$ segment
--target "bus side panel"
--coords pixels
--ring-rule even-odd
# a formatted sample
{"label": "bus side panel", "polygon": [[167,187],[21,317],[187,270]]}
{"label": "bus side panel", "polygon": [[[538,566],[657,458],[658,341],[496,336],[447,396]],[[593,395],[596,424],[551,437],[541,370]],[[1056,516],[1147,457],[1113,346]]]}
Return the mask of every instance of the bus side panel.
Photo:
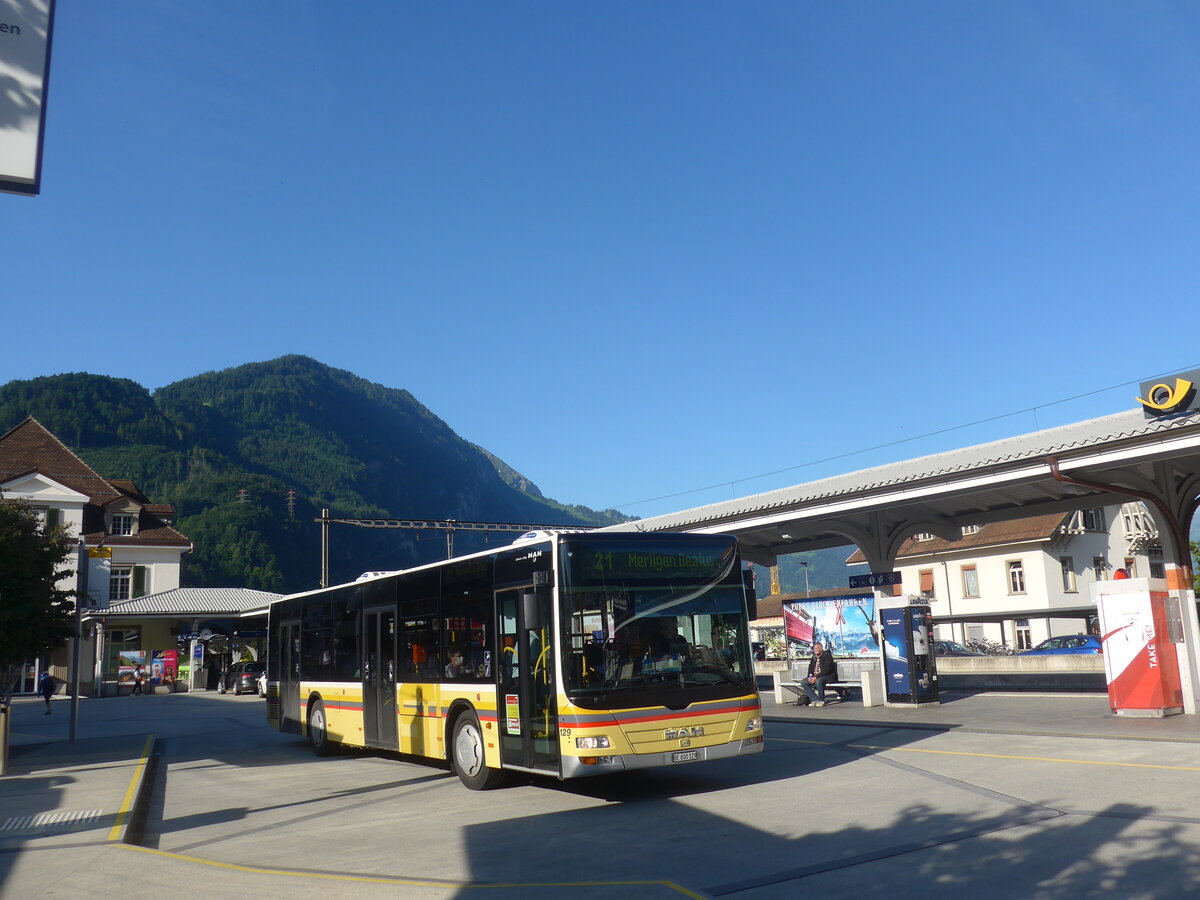
{"label": "bus side panel", "polygon": [[399,750],[403,753],[437,759],[445,759],[444,749],[440,740],[442,723],[439,714],[438,685],[431,683],[409,683],[397,685],[397,705]]}
{"label": "bus side panel", "polygon": [[446,683],[435,687],[440,688],[439,719],[436,724],[436,732],[434,736],[439,753],[438,759],[448,759],[451,753],[446,743],[452,739],[449,729],[450,720],[456,711],[456,707],[465,705],[473,710],[480,723],[485,743],[485,764],[490,768],[501,768],[495,685]]}
{"label": "bus side panel", "polygon": [[356,683],[316,682],[301,682],[301,709],[307,735],[308,709],[310,700],[320,699],[325,709],[328,733],[330,740],[352,747],[364,747],[363,718],[363,702],[361,685]]}

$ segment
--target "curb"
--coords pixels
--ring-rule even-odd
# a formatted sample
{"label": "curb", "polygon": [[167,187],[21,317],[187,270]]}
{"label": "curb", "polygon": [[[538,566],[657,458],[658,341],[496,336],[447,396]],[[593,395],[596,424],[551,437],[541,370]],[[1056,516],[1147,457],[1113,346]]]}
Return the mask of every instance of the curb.
{"label": "curb", "polygon": [[144,841],[146,824],[148,819],[150,803],[153,795],[153,789],[161,759],[160,741],[156,740],[153,750],[146,760],[126,827],[120,841],[127,844],[142,845]]}

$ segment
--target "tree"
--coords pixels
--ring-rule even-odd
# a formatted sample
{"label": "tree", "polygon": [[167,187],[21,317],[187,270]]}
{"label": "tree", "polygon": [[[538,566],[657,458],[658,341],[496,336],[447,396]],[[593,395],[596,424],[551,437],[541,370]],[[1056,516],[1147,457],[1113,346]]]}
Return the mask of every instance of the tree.
{"label": "tree", "polygon": [[61,526],[44,527],[34,511],[15,501],[0,498],[0,676],[0,698],[6,704],[18,681],[23,662],[64,644],[73,633],[74,591],[59,587],[60,582],[75,573],[62,567],[75,551],[76,544]]}
{"label": "tree", "polygon": [[1193,573],[1194,577],[1193,589],[1200,597],[1200,541],[1192,541],[1190,545],[1192,560]]}

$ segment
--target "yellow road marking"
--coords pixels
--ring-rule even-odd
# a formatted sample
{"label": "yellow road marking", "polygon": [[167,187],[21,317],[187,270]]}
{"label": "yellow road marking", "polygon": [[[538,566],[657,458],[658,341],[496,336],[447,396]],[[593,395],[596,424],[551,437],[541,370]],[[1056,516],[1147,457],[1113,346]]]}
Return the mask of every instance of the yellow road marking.
{"label": "yellow road marking", "polygon": [[466,882],[442,881],[427,881],[413,879],[317,873],[232,864],[134,845],[122,844],[126,849],[167,858],[248,873],[339,881],[450,889],[547,888],[662,886],[696,900],[705,900],[705,896],[668,881],[610,881],[499,883],[475,884]]}
{"label": "yellow road marking", "polygon": [[122,829],[128,817],[143,772],[146,766],[155,738],[155,734],[149,734],[142,755],[135,768],[117,816],[108,836],[108,841],[116,841],[120,839]]}
{"label": "yellow road marking", "polygon": [[[879,745],[847,744],[841,745],[856,749],[891,752],[923,753],[927,754],[1044,762],[1085,765],[1153,769],[1190,772],[1200,772],[1200,767],[1178,766],[1155,764],[1105,761],[1014,755],[938,750],[925,748],[891,747]],[[823,741],[772,738],[771,741],[834,746],[833,742]]]}

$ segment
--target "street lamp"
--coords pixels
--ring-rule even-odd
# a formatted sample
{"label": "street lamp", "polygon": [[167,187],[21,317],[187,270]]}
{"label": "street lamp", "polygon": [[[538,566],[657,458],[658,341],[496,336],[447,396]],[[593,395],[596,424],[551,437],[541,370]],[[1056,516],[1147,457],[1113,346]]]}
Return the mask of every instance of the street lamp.
{"label": "street lamp", "polygon": [[810,591],[809,588],[809,563],[805,561],[802,561],[798,564],[803,567],[805,579],[805,594],[806,600],[809,596]]}

